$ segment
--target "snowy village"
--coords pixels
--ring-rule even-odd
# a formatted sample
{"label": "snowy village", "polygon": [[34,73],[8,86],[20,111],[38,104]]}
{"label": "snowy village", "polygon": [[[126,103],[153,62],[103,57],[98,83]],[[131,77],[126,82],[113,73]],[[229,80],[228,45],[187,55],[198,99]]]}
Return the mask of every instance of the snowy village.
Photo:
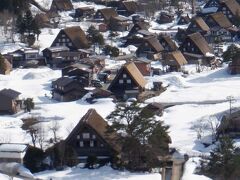
{"label": "snowy village", "polygon": [[240,10],[240,0],[0,0],[0,180],[18,179],[41,180],[240,180]]}

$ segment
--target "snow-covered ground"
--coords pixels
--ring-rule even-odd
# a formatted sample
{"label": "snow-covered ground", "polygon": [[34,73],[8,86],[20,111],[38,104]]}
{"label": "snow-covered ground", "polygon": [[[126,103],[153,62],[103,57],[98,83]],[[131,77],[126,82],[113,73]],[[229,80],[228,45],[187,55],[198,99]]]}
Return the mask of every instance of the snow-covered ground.
{"label": "snow-covered ground", "polygon": [[37,175],[35,176],[41,178],[45,179],[49,179],[51,178],[55,180],[77,180],[81,179],[86,180],[124,180],[128,179],[129,180],[161,180],[161,175],[158,173],[131,173],[127,171],[118,171],[106,166],[99,169],[90,170],[88,169],[81,169],[77,167],[75,168],[69,168],[63,171],[47,171],[35,174]]}

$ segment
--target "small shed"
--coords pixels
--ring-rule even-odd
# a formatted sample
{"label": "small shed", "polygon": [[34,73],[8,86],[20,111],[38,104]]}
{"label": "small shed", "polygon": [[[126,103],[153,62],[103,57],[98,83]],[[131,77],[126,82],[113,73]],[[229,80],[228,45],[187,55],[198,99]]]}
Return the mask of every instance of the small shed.
{"label": "small shed", "polygon": [[2,143],[4,144],[0,144],[0,163],[5,162],[15,162],[23,164],[23,159],[25,155],[28,148],[28,146],[27,144],[9,143]]}

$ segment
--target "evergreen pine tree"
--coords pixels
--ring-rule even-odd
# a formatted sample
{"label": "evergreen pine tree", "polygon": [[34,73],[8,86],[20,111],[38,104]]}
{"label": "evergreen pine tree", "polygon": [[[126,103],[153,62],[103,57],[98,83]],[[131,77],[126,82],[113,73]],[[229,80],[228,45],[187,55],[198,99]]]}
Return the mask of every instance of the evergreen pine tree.
{"label": "evergreen pine tree", "polygon": [[148,170],[158,165],[158,161],[157,157],[161,154],[164,155],[168,153],[168,144],[170,139],[167,132],[168,127],[163,125],[161,121],[157,121],[153,116],[145,115],[142,113],[142,109],[138,103],[134,102],[135,103],[129,104],[122,103],[117,105],[116,110],[111,113],[108,117],[112,123],[108,130],[110,132],[115,131],[121,134],[120,138],[117,139],[122,146],[122,160],[127,168],[131,170]]}
{"label": "evergreen pine tree", "polygon": [[214,149],[213,153],[212,151],[210,156],[209,161],[206,166],[203,166],[203,171],[208,175],[213,178],[216,178],[220,180],[224,180],[226,179],[231,180],[235,180],[236,176],[237,173],[239,177],[238,169],[240,168],[240,156],[233,144],[233,140],[227,136],[223,136],[223,137],[219,139],[219,143],[216,149]]}

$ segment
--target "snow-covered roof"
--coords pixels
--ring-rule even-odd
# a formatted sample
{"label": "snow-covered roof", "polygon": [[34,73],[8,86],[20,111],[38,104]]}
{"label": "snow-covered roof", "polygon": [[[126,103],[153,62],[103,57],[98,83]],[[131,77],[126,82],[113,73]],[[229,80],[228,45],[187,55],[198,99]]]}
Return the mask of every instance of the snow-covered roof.
{"label": "snow-covered roof", "polygon": [[26,150],[28,146],[27,144],[1,144],[0,147],[0,152],[22,152],[26,151]]}

